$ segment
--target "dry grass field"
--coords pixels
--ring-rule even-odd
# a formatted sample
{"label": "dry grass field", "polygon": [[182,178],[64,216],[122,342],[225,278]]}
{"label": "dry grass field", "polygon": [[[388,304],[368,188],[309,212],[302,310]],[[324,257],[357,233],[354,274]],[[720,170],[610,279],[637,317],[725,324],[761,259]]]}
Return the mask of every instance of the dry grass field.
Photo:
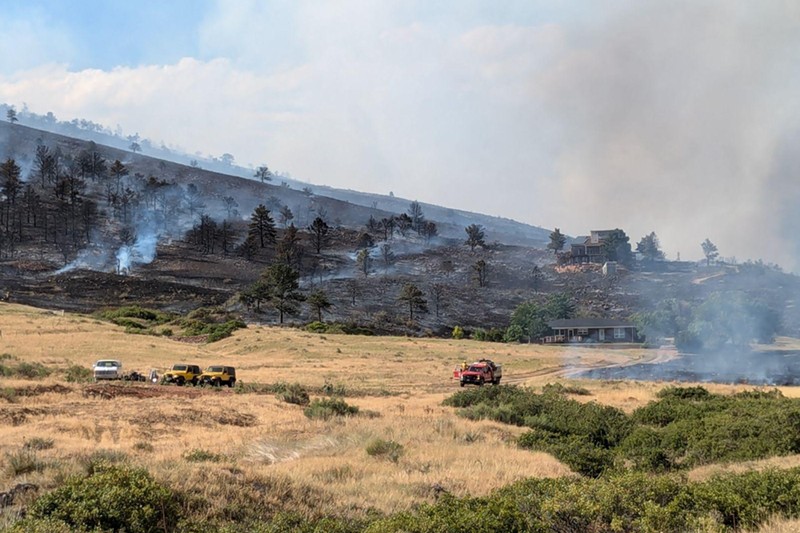
{"label": "dry grass field", "polygon": [[[19,482],[32,482],[46,488],[55,486],[93,456],[122,457],[147,467],[155,476],[175,487],[198,490],[212,501],[245,498],[269,488],[277,506],[289,504],[300,511],[359,514],[372,507],[387,512],[407,509],[417,502],[432,501],[442,488],[456,495],[482,495],[521,478],[570,476],[570,470],[547,454],[520,450],[513,442],[518,430],[495,422],[462,420],[440,402],[459,388],[451,378],[453,367],[464,359],[490,358],[504,365],[504,381],[535,387],[558,381],[580,385],[592,393],[576,399],[604,403],[630,411],[652,399],[663,383],[576,381],[565,377],[573,369],[664,359],[669,353],[636,349],[602,350],[480,343],[474,341],[311,334],[295,329],[252,326],[214,344],[188,344],[166,338],[127,334],[120,328],[89,316],[61,314],[10,304],[0,304],[0,363],[37,362],[58,370],[44,379],[0,378],[0,451],[0,490]],[[185,388],[146,384],[116,384],[111,399],[91,395],[92,385],[65,382],[64,371],[71,363],[89,367],[95,359],[111,357],[121,359],[128,370],[166,369],[175,362],[234,365],[242,384],[299,383],[315,392],[327,384],[344,390],[347,403],[360,407],[360,415],[326,421],[307,419],[301,406],[284,403],[273,394],[238,393],[231,389]],[[377,437],[402,444],[403,454],[393,460],[367,455],[366,446]],[[24,453],[37,464],[28,472],[20,474],[15,463]],[[735,390],[747,387],[711,386],[712,391]],[[797,465],[797,457],[780,459],[788,466]],[[798,396],[798,390],[784,389],[785,395]],[[709,473],[699,470],[691,475],[701,478]]]}

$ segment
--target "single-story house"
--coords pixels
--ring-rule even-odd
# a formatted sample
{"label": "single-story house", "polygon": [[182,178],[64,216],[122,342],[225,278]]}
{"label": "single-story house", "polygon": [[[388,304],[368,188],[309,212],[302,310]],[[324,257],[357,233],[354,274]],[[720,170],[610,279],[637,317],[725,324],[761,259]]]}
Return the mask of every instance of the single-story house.
{"label": "single-story house", "polygon": [[641,342],[634,323],[630,320],[625,320],[605,318],[576,318],[572,319],[561,319],[550,321],[548,325],[554,334],[542,339],[544,343],[565,343],[572,342],[576,343],[585,342],[589,343],[594,342],[619,343]]}

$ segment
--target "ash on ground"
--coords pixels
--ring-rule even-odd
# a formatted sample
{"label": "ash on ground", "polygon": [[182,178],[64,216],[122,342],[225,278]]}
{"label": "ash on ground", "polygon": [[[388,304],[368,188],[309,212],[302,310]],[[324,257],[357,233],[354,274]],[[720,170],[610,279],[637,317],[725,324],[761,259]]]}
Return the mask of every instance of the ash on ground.
{"label": "ash on ground", "polygon": [[791,386],[800,385],[800,352],[792,350],[779,351],[756,351],[741,353],[688,354],[664,363],[652,364],[639,364],[590,370],[577,373],[573,377],[609,380],[670,381],[685,382],[704,382],[726,384],[745,384],[779,386]]}

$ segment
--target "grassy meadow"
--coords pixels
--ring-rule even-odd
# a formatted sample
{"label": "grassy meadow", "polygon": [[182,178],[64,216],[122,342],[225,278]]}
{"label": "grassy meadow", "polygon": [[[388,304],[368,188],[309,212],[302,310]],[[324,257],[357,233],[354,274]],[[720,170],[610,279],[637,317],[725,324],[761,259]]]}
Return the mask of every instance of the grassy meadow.
{"label": "grassy meadow", "polygon": [[[22,363],[39,363],[53,372],[41,378],[0,377],[0,492],[22,482],[35,483],[43,491],[55,488],[99,458],[145,467],[155,479],[174,488],[202,496],[210,504],[196,510],[211,517],[231,514],[230,509],[256,506],[291,511],[303,515],[368,516],[370,512],[395,513],[433,502],[443,490],[455,496],[482,496],[526,478],[573,478],[578,475],[549,454],[518,448],[517,439],[525,429],[488,420],[471,420],[457,416],[455,408],[442,406],[443,400],[460,389],[451,372],[460,361],[486,357],[504,365],[504,382],[536,388],[556,381],[587,390],[573,399],[613,406],[629,413],[653,400],[665,383],[605,382],[564,378],[571,369],[661,360],[672,355],[655,350],[631,349],[608,350],[480,343],[476,341],[313,334],[297,329],[251,326],[213,344],[191,344],[167,338],[124,333],[124,328],[88,316],[56,313],[0,302],[0,364],[12,369]],[[162,372],[175,362],[235,365],[241,387],[216,389],[119,383],[114,398],[92,395],[93,384],[68,382],[64,375],[71,365],[89,366],[99,358],[122,359],[126,370]],[[312,400],[333,389],[359,410],[358,416],[309,419],[301,406],[281,401],[267,385],[298,382],[310,392]],[[704,480],[723,470],[797,467],[800,455],[734,465],[705,465],[688,473],[691,480]],[[371,454],[366,451],[376,441],[398,442],[401,452],[395,455]],[[706,389],[718,393],[750,389],[745,386],[709,385]],[[796,522],[774,519],[769,527],[787,531]],[[785,397],[799,397],[800,391],[783,387]],[[0,527],[15,519],[8,513],[0,515]]]}

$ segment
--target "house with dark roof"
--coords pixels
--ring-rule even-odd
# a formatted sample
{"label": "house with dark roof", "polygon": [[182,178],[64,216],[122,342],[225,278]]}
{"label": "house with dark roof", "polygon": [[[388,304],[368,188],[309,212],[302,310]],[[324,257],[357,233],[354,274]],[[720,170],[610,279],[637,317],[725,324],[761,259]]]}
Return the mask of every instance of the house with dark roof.
{"label": "house with dark roof", "polygon": [[605,263],[607,259],[604,245],[606,240],[613,230],[592,230],[589,236],[577,236],[570,244],[570,262],[573,264],[596,263]]}
{"label": "house with dark roof", "polygon": [[642,341],[632,320],[625,320],[605,318],[576,318],[572,319],[565,319],[551,320],[548,325],[554,334],[541,339],[545,343],[629,343]]}

